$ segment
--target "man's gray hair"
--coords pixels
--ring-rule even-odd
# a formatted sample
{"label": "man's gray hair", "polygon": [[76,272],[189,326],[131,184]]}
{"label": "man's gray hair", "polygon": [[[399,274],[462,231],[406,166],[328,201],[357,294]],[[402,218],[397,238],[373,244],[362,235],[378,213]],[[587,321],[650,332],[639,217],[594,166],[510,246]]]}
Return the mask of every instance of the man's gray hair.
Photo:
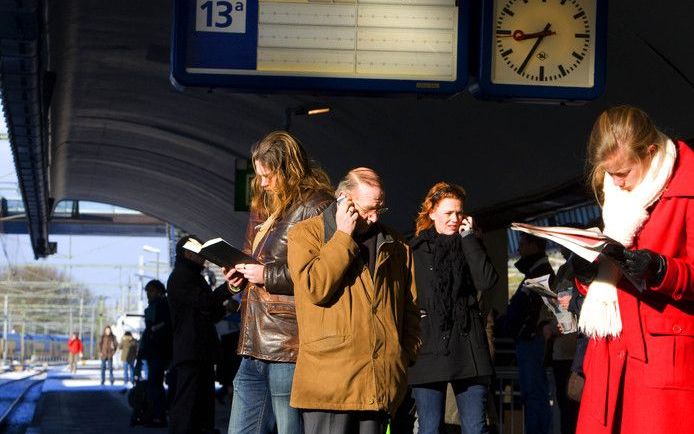
{"label": "man's gray hair", "polygon": [[358,167],[349,171],[339,183],[335,192],[335,197],[339,196],[341,192],[345,191],[352,192],[356,186],[360,184],[365,184],[373,187],[377,187],[383,190],[383,186],[379,175],[372,169],[364,167]]}

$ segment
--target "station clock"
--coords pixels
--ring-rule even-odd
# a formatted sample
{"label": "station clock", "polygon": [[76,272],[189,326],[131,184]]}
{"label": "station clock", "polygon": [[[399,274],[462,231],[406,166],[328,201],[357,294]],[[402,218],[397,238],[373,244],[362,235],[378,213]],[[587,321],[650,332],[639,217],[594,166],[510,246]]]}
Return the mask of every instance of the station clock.
{"label": "station clock", "polygon": [[472,93],[482,98],[511,99],[538,99],[564,101],[583,101],[597,98],[604,91],[606,46],[606,0],[482,0],[482,15],[478,78],[470,89]]}

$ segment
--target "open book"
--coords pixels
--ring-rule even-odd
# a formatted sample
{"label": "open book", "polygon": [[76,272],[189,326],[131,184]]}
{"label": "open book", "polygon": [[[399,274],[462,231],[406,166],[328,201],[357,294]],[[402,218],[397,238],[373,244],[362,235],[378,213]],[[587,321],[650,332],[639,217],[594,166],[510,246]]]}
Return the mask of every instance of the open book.
{"label": "open book", "polygon": [[577,329],[576,319],[573,314],[559,304],[557,294],[552,291],[549,286],[549,281],[550,275],[549,274],[534,278],[528,278],[523,282],[523,286],[540,295],[544,303],[553,314],[562,328],[562,334],[574,333]]}
{"label": "open book", "polygon": [[251,256],[233,246],[221,238],[214,238],[202,244],[193,239],[189,239],[182,247],[201,256],[207,260],[221,267],[230,267],[239,264],[260,264],[260,262]]}
{"label": "open book", "polygon": [[[608,245],[612,245],[616,247],[615,251],[619,251],[625,249],[623,245],[617,241],[603,234],[598,228],[582,229],[567,227],[536,226],[523,223],[511,223],[511,229],[527,233],[532,235],[550,240],[565,247],[580,257],[590,262],[595,262]],[[640,291],[645,290],[645,281],[623,272],[624,276]],[[609,255],[603,255],[614,262],[613,252]]]}

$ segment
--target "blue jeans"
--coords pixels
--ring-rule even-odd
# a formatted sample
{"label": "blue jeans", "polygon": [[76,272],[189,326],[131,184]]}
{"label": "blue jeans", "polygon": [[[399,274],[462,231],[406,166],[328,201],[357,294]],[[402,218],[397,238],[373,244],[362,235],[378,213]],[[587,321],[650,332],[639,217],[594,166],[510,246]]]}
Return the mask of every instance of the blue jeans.
{"label": "blue jeans", "polygon": [[233,381],[234,392],[228,434],[271,433],[277,424],[278,434],[301,434],[302,430],[300,411],[289,406],[292,382],[295,368],[295,364],[270,362],[244,357]]}
{"label": "blue jeans", "polygon": [[[488,389],[486,385],[463,380],[451,381],[455,396],[461,423],[461,433],[466,434],[488,434],[489,430],[486,422],[486,405],[488,393]],[[446,396],[447,382],[439,382],[412,386],[417,411],[419,427],[419,434],[431,434],[443,432],[444,422],[444,413]]]}
{"label": "blue jeans", "polygon": [[539,335],[531,340],[519,339],[516,343],[516,356],[518,368],[521,394],[524,405],[524,412],[525,432],[535,434],[549,434],[551,426],[552,412],[549,403],[549,386],[544,365],[545,340],[543,336]]}
{"label": "blue jeans", "polygon": [[112,385],[114,383],[113,366],[113,362],[112,358],[107,358],[109,359],[102,359],[101,362],[101,384],[105,384],[105,372],[108,366],[110,377],[110,381]]}
{"label": "blue jeans", "polygon": [[128,361],[124,361],[126,362],[123,362],[123,366],[124,378],[123,377],[124,384],[130,382],[134,381],[134,366],[130,363]]}

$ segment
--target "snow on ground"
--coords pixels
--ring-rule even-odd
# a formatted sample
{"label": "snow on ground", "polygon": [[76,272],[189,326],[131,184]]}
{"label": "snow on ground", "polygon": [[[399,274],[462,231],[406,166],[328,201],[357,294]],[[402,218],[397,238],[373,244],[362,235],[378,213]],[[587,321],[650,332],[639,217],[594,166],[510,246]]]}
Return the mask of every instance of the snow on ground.
{"label": "snow on ground", "polygon": [[106,373],[106,383],[101,386],[101,372],[99,362],[88,361],[86,364],[80,364],[75,374],[71,373],[66,366],[50,369],[46,380],[43,386],[43,392],[86,391],[121,391],[130,387],[123,384],[122,375],[122,370],[114,367],[114,375],[115,381],[114,385],[110,385],[108,370]]}

